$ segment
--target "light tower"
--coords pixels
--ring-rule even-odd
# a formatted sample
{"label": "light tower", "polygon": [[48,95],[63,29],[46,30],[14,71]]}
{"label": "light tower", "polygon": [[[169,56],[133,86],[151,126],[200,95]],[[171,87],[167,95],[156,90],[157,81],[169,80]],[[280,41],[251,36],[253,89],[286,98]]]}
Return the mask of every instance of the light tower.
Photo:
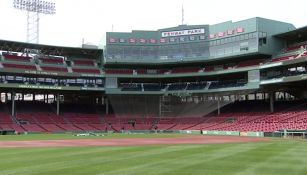
{"label": "light tower", "polygon": [[14,0],[13,4],[14,8],[27,12],[27,34],[26,39],[27,37],[27,42],[32,43],[39,43],[39,25],[40,19],[39,15],[41,14],[54,15],[56,11],[55,7],[55,3],[39,0]]}

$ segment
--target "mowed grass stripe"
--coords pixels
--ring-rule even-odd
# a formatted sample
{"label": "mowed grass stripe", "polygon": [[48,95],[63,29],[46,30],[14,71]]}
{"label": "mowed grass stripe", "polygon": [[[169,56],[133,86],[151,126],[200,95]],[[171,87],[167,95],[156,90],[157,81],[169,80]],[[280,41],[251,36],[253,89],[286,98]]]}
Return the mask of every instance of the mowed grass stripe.
{"label": "mowed grass stripe", "polygon": [[[11,161],[10,159],[16,160],[16,157],[2,157],[5,159],[9,159],[8,163],[4,162],[0,165],[0,175],[19,173],[25,173],[30,170],[32,171],[37,170],[41,171],[41,170],[45,171],[57,169],[66,168],[70,166],[74,163],[77,165],[86,164],[91,160],[101,159],[105,161],[104,157],[111,156],[121,155],[125,156],[134,153],[136,153],[145,149],[148,151],[151,149],[160,149],[158,148],[149,148],[127,147],[75,147],[67,148],[54,148],[50,149],[45,147],[45,154],[38,153],[40,154],[35,153],[36,148],[26,148],[34,151],[32,155],[28,155],[28,151],[26,155],[20,154],[16,161]],[[0,153],[3,150],[7,150],[14,151],[16,148],[10,148],[8,149],[0,149]],[[20,147],[16,149],[21,149]]]}
{"label": "mowed grass stripe", "polygon": [[[174,156],[179,154],[180,152],[184,152],[189,151],[198,147],[202,147],[200,145],[194,146],[195,145],[191,146],[158,146],[160,150],[156,150],[156,152],[150,152],[146,151],[137,155],[126,156],[122,156],[120,159],[107,158],[107,161],[101,162],[93,161],[90,165],[91,168],[86,168],[89,166],[86,164],[81,164],[80,167],[82,170],[81,172],[72,167],[65,168],[63,171],[57,171],[53,173],[58,173],[69,172],[72,174],[98,174],[102,173],[104,174],[109,172],[109,173],[117,172],[114,174],[122,174],[116,171],[118,170],[122,170],[137,165],[145,165],[147,160],[147,162],[155,162],[154,157],[159,157],[159,160],[163,159],[166,157]],[[125,173],[135,173],[137,172],[133,171],[130,170]]]}
{"label": "mowed grass stripe", "polygon": [[[184,147],[180,148],[166,148],[159,146],[150,146],[146,147],[116,147],[118,148],[122,148],[114,151],[105,151],[109,147],[101,147],[94,151],[90,151],[95,148],[70,148],[76,152],[76,155],[72,156],[64,154],[60,154],[60,155],[53,151],[48,154],[41,157],[40,156],[34,157],[36,156],[29,157],[17,163],[10,164],[2,164],[3,168],[9,167],[13,166],[14,167],[4,170],[0,170],[0,175],[15,174],[22,174],[26,173],[30,171],[33,175],[37,170],[37,174],[45,173],[50,171],[52,175],[57,171],[70,168],[78,171],[83,170],[79,167],[85,166],[88,168],[96,164],[104,164],[108,163],[115,164],[121,160],[129,161],[130,158],[138,158],[142,156],[149,156],[157,154],[163,154],[172,151],[183,151],[183,149],[189,149]],[[142,154],[142,152],[146,152],[146,155]],[[58,150],[63,149],[62,147]],[[113,165],[111,168],[114,169]],[[57,155],[59,156],[53,156]]]}
{"label": "mowed grass stripe", "polygon": [[222,146],[224,147],[224,148],[216,153],[210,152],[211,153],[201,152],[196,153],[193,156],[187,155],[181,160],[180,161],[176,161],[176,160],[171,163],[172,167],[166,166],[165,170],[158,171],[157,174],[207,174],[208,170],[207,166],[205,165],[215,162],[216,168],[215,166],[215,170],[222,170],[218,160],[236,156],[238,154],[244,154],[261,146],[259,143],[258,145],[252,144],[238,144],[233,147],[231,147],[230,148],[228,144]]}
{"label": "mowed grass stripe", "polygon": [[[44,164],[43,163],[45,162],[40,162],[41,160],[48,161],[49,159],[52,161],[57,159],[59,160],[63,160],[66,158],[69,160],[74,158],[74,156],[79,157],[86,156],[97,155],[97,152],[106,154],[112,154],[122,152],[128,152],[132,149],[137,149],[134,147],[107,147],[104,149],[102,149],[98,147],[85,148],[71,147],[65,147],[61,148],[15,148],[10,148],[0,149],[1,152],[5,152],[4,154],[0,153],[2,160],[0,165],[0,169],[3,165],[4,168],[8,166],[13,163],[14,166],[19,165],[24,165],[28,163],[33,164],[37,163],[34,161],[39,161],[38,163]],[[25,160],[20,158],[22,157],[27,157],[33,160],[30,162],[28,161],[23,164]],[[7,154],[7,152],[13,152],[18,151],[18,155],[16,154]],[[14,156],[12,158],[12,155],[16,155]],[[15,150],[18,149],[17,151]]]}
{"label": "mowed grass stripe", "polygon": [[141,174],[169,174],[175,170],[187,167],[191,165],[198,164],[203,164],[199,168],[207,162],[216,160],[216,159],[234,155],[239,152],[244,152],[251,149],[254,149],[254,146],[250,145],[243,148],[241,144],[227,144],[225,145],[217,145],[213,146],[209,145],[203,146],[199,148],[190,149],[186,152],[184,152],[171,156],[165,155],[163,159],[159,157],[153,157],[148,160],[144,160],[143,164],[137,165],[132,165],[128,168],[120,168],[120,170],[115,170],[109,173],[102,173],[99,175],[109,175],[124,174],[127,172],[134,172],[130,174],[136,174],[134,175]]}
{"label": "mowed grass stripe", "polygon": [[[257,158],[267,157],[268,158],[257,164],[250,164],[249,168],[239,173],[238,175],[242,175],[249,174],[254,175],[261,174],[284,175],[307,174],[307,172],[303,165],[307,164],[307,158],[300,156],[307,155],[307,151],[305,147],[303,147],[307,145],[303,143],[293,142],[286,142],[286,144],[283,143],[275,144],[274,147],[270,147],[265,150],[260,150],[256,155]],[[246,155],[249,156],[251,155]]]}
{"label": "mowed grass stripe", "polygon": [[[274,147],[274,144],[270,144],[266,143],[264,144],[257,144],[257,146],[245,151],[240,151],[236,152],[236,154],[229,156],[222,157],[218,158],[213,161],[209,161],[204,164],[203,163],[203,162],[192,164],[194,165],[183,167],[169,173],[167,174],[176,174],[180,173],[185,174],[189,174],[193,172],[192,174],[211,174],[218,175],[239,174],[244,170],[249,168],[251,164],[256,164],[261,163],[265,160],[274,155],[274,154],[267,153],[269,154],[260,155],[257,160],[256,156],[259,152],[259,150],[264,150],[271,147]],[[256,145],[254,144],[247,144],[250,145]]]}

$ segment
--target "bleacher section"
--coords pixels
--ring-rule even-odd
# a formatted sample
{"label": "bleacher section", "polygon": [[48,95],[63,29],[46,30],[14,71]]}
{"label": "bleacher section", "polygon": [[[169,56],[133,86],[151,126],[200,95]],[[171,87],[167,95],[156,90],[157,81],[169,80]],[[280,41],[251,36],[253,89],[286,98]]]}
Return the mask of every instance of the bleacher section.
{"label": "bleacher section", "polygon": [[171,73],[175,73],[173,74],[180,73],[192,73],[197,72],[201,69],[200,68],[194,67],[189,67],[185,68],[176,68],[172,69]]}
{"label": "bleacher section", "polygon": [[307,42],[305,41],[306,42],[302,42],[294,44],[291,45],[286,48],[285,51],[286,52],[294,51],[306,48],[307,46]]}
{"label": "bleacher section", "polygon": [[[101,74],[101,72],[97,65],[97,64],[94,60],[82,59],[73,60],[72,59],[71,64],[66,64],[66,63],[62,57],[42,57],[44,56],[36,57],[37,56],[31,57],[21,56],[4,54],[2,57],[4,58],[0,60],[1,69],[2,68],[14,69],[25,70],[33,70],[38,71],[55,72],[70,73],[93,74]],[[70,66],[67,65],[72,65]]]}
{"label": "bleacher section", "polygon": [[270,60],[272,61],[270,62],[280,62],[298,58],[305,57],[307,55],[306,52],[306,42],[301,42],[303,43],[298,43],[288,47],[285,49],[279,54]]}
{"label": "bleacher section", "polygon": [[91,68],[72,68],[73,72],[77,73],[81,73],[94,74],[100,74],[100,70],[97,68],[89,69]]}
{"label": "bleacher section", "polygon": [[0,115],[0,123],[3,124],[13,124],[13,122],[9,114],[8,114],[1,112]]}
{"label": "bleacher section", "polygon": [[79,60],[73,60],[73,65],[76,66],[95,66],[95,64],[93,60],[87,60],[83,59],[85,60],[77,59]]}
{"label": "bleacher section", "polygon": [[[265,61],[260,59],[256,60],[242,61],[230,66],[225,65],[213,66],[204,66],[203,68],[197,67],[190,67],[167,69],[108,69],[104,70],[106,74],[135,74],[133,73],[142,74],[163,74],[167,72],[174,74],[183,73],[211,72],[212,71],[219,70],[218,67],[222,67],[225,70],[231,68],[240,68],[253,66],[257,66]],[[37,69],[34,63],[29,62],[34,58],[28,57],[12,55],[4,55],[4,62],[2,62],[4,68],[9,68],[31,70],[35,70]],[[55,72],[69,72],[67,66],[62,58],[38,58],[38,64],[42,71]],[[79,59],[71,61],[72,71],[76,73],[97,74],[101,73],[99,69],[98,70],[97,65],[93,60]],[[287,60],[292,59],[298,56],[298,54],[294,54],[296,55],[291,55],[272,58],[271,62],[275,62]]]}
{"label": "bleacher section", "polygon": [[[106,116],[107,123],[112,125],[117,130],[123,129],[130,130],[136,130],[140,128],[148,130],[211,130],[234,131],[258,131],[271,132],[284,129],[303,130],[307,130],[307,110],[306,105],[299,105],[296,103],[281,102],[278,106],[279,110],[283,109],[284,111],[275,113],[265,112],[264,106],[259,102],[254,102],[240,102],[227,106],[224,114],[219,115],[215,114],[210,114],[203,117],[188,116],[180,117],[168,117],[160,118],[156,117],[146,118],[139,118],[135,116],[116,116],[112,115]],[[131,121],[135,121],[132,126]],[[253,110],[257,111],[259,112],[253,112]]]}
{"label": "bleacher section", "polygon": [[67,67],[61,67],[47,66],[40,66],[42,70],[42,71],[55,72],[68,72],[68,71]]}
{"label": "bleacher section", "polygon": [[[137,74],[163,74],[167,72],[169,72],[169,70],[167,69],[138,69],[136,70]],[[133,74],[133,71],[132,72]]]}
{"label": "bleacher section", "polygon": [[209,88],[210,89],[228,88],[233,87],[240,87],[246,85],[247,82],[244,80],[228,80],[226,81],[221,81],[211,82]]}
{"label": "bleacher section", "polygon": [[143,84],[144,91],[162,91],[160,90],[165,89],[166,85],[162,84],[150,83],[146,84]]}
{"label": "bleacher section", "polygon": [[207,82],[196,82],[198,83],[193,82],[191,83],[189,83],[187,89],[188,90],[198,90],[205,89],[207,86]]}
{"label": "bleacher section", "polygon": [[159,91],[163,90],[168,91],[192,90],[201,90],[206,88],[211,89],[225,88],[238,87],[244,86],[247,84],[247,80],[228,80],[224,81],[219,81],[199,82],[190,82],[172,83],[168,84],[150,83],[121,83],[120,86],[122,91]]}
{"label": "bleacher section", "polygon": [[41,71],[52,72],[64,72],[64,73],[68,72],[68,69],[66,63],[65,63],[63,58],[58,58],[53,57],[49,58],[38,58],[39,68],[40,66]]}
{"label": "bleacher section", "polygon": [[[102,129],[100,128],[105,128],[105,123],[102,123],[97,114],[87,114],[73,113],[65,114],[58,116],[52,113],[45,112],[40,112],[36,113],[18,113],[16,117],[21,124],[20,125],[25,131],[32,132],[55,132],[78,131],[96,131]],[[0,128],[2,125],[0,123]]]}
{"label": "bleacher section", "polygon": [[133,74],[133,70],[131,69],[106,69],[105,72],[107,74]]}
{"label": "bleacher section", "polygon": [[141,84],[138,84],[130,83],[128,84],[122,84],[122,91],[142,91],[142,87]]}
{"label": "bleacher section", "polygon": [[27,70],[36,70],[36,66],[34,64],[32,65],[22,64],[18,63],[20,64],[15,63],[17,64],[13,63],[2,63],[3,67],[6,68],[16,69]]}
{"label": "bleacher section", "polygon": [[39,58],[39,59],[42,65],[43,64],[50,64],[63,65],[64,64],[64,60],[61,58]]}
{"label": "bleacher section", "polygon": [[[56,115],[53,111],[53,107],[49,104],[45,104],[41,102],[18,102],[17,105],[16,122],[13,121],[11,116],[8,113],[5,106],[10,104],[1,104],[0,107],[1,111],[7,111],[0,113],[0,130],[14,130],[18,132],[54,132],[87,131],[91,131],[106,130],[106,123],[102,119],[100,114],[90,114],[89,112],[94,110],[96,108],[88,105],[82,105],[78,106],[74,105],[63,105],[65,106],[63,110],[65,113],[61,115]],[[74,113],[68,112],[74,110]]]}
{"label": "bleacher section", "polygon": [[209,72],[214,71],[214,66],[207,66],[204,68],[204,72]]}
{"label": "bleacher section", "polygon": [[295,130],[307,130],[307,111],[303,111],[301,112],[289,112],[281,114],[282,113],[277,113],[273,115],[268,113],[255,112],[247,113],[240,113],[226,114],[218,116],[213,115],[202,118],[184,117],[186,118],[165,118],[161,119],[157,118],[152,118],[151,121],[158,120],[158,123],[142,122],[135,122],[133,125],[126,121],[133,120],[133,118],[125,119],[121,118],[107,119],[107,122],[112,125],[113,129],[117,131],[122,129],[127,130],[211,130],[234,131],[255,131],[272,132],[284,129]]}
{"label": "bleacher section", "polygon": [[254,66],[258,66],[265,61],[263,59],[259,59],[257,60],[251,60],[239,62],[236,67],[239,68],[247,67]]}
{"label": "bleacher section", "polygon": [[279,62],[288,60],[293,59],[294,59],[299,55],[288,55],[290,56],[285,56],[274,58],[270,61],[272,62]]}
{"label": "bleacher section", "polygon": [[29,61],[33,58],[24,56],[10,55],[5,55],[7,54],[3,55],[4,59],[4,60],[9,61],[24,62],[31,62]]}
{"label": "bleacher section", "polygon": [[255,60],[241,61],[241,62],[229,64],[221,65],[213,66],[215,65],[210,66],[198,67],[187,67],[163,69],[113,69],[107,68],[105,71],[106,74],[125,74],[127,75],[136,74],[140,75],[145,74],[163,74],[167,73],[174,74],[180,74],[204,72],[210,72],[214,71],[232,69],[249,67],[254,66],[258,66],[266,61],[263,59],[257,59]]}
{"label": "bleacher section", "polygon": [[[67,112],[58,116],[48,110],[48,104],[40,105],[39,111],[26,109],[33,104],[24,105],[20,109],[22,111],[17,113],[16,118],[19,123],[15,123],[7,113],[3,112],[0,115],[0,129],[7,130],[14,130],[18,132],[56,132],[79,131],[107,131],[134,130],[210,130],[233,131],[258,131],[271,132],[284,129],[297,130],[307,130],[307,112],[306,103],[296,102],[277,102],[277,109],[279,112],[273,113],[267,112],[265,106],[267,105],[259,101],[243,101],[230,104],[221,109],[222,113],[218,115],[214,113],[209,114],[202,117],[189,115],[178,117],[165,117],[161,118],[154,115],[141,116],[135,115],[116,115],[112,114],[108,115],[80,113],[76,111],[75,113]],[[73,110],[67,105],[67,111]],[[41,110],[46,111],[41,113]]]}
{"label": "bleacher section", "polygon": [[177,84],[170,84],[167,89],[169,91],[174,91],[183,90],[187,88],[187,83],[177,83],[179,84],[175,83]]}
{"label": "bleacher section", "polygon": [[76,73],[80,73],[93,74],[101,74],[100,70],[98,69],[97,65],[93,60],[83,59],[75,59],[77,60],[72,60],[71,63],[72,71]]}

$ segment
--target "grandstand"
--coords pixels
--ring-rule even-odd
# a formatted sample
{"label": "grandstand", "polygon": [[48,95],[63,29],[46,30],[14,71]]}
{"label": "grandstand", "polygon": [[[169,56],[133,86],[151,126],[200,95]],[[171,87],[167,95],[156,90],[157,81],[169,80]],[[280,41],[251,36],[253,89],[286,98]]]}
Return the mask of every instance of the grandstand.
{"label": "grandstand", "polygon": [[105,49],[74,48],[33,44],[0,40],[0,87],[1,97],[0,130],[23,132],[77,132],[84,131],[119,132],[123,130],[136,131],[157,131],[200,130],[273,132],[280,130],[307,130],[306,76],[307,42],[306,27],[297,29],[291,24],[257,17],[236,22],[230,21],[213,25],[185,25],[153,31],[107,32],[107,41]]}

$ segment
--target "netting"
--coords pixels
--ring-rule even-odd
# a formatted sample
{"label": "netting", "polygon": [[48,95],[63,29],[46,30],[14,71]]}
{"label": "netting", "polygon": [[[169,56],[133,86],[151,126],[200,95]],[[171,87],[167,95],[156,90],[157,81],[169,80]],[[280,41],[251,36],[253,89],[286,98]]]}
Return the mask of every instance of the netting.
{"label": "netting", "polygon": [[219,113],[220,109],[229,104],[233,103],[241,99],[239,98],[246,95],[242,94],[239,95],[226,95],[222,96],[218,95],[191,95],[189,96],[171,95],[109,95],[108,98],[110,103],[111,111],[116,117],[175,117],[203,117],[207,115],[215,113]]}

